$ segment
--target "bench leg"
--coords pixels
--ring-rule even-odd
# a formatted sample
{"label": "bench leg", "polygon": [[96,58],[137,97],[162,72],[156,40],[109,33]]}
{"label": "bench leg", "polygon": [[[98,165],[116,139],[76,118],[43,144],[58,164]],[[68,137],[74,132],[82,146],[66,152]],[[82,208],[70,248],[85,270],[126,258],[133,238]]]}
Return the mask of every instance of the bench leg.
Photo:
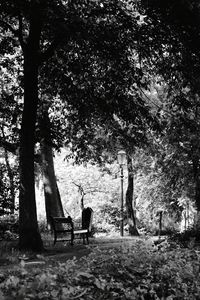
{"label": "bench leg", "polygon": [[87,231],[86,236],[87,244],[89,244],[89,233]]}
{"label": "bench leg", "polygon": [[[88,233],[84,233],[82,234],[83,240],[83,244],[86,244],[87,241],[87,244],[89,244],[89,238]],[[85,241],[86,238],[86,242]]]}
{"label": "bench leg", "polygon": [[83,243],[84,245],[85,243],[85,233],[82,233]]}
{"label": "bench leg", "polygon": [[54,244],[55,246],[57,239],[57,235],[55,231],[54,236]]}
{"label": "bench leg", "polygon": [[74,234],[75,233],[71,232],[71,244],[73,247],[74,243],[73,242],[74,238]]}

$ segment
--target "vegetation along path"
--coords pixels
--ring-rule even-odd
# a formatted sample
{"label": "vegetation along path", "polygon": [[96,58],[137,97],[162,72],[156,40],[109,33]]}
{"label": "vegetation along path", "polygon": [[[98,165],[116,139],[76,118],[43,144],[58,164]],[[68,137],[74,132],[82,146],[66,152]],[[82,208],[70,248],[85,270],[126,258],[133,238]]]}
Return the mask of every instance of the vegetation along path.
{"label": "vegetation along path", "polygon": [[27,254],[23,256],[14,263],[11,268],[1,267],[0,276],[0,299],[93,299],[199,299],[200,281],[199,275],[200,257],[198,248],[192,248],[194,249],[174,247],[166,241],[162,243],[162,247],[155,245],[152,239],[133,238],[127,239],[95,239],[88,247],[81,244],[76,245],[73,249],[69,246],[57,245],[54,250],[49,248],[47,252],[43,255],[38,255],[34,258],[27,260]]}

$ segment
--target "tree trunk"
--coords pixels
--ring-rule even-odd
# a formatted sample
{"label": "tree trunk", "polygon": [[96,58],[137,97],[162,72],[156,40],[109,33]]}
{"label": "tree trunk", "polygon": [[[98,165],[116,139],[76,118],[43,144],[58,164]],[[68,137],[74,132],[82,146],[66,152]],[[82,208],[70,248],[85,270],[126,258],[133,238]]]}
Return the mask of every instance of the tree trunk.
{"label": "tree trunk", "polygon": [[196,221],[196,226],[200,233],[200,169],[198,160],[196,159],[197,160],[193,160],[193,167],[194,177],[195,193],[195,200],[197,212]]}
{"label": "tree trunk", "polygon": [[200,180],[199,176],[196,176],[195,185],[195,199],[197,211],[196,224],[196,226],[200,233]]}
{"label": "tree trunk", "polygon": [[48,226],[51,226],[50,220],[50,216],[57,217],[64,217],[64,213],[63,209],[60,195],[56,180],[55,172],[54,168],[53,155],[52,147],[43,141],[41,144],[42,163],[43,175],[44,192],[45,198],[45,203],[47,222]]}
{"label": "tree trunk", "polygon": [[129,235],[134,235],[138,236],[139,234],[136,225],[136,220],[134,211],[133,206],[134,185],[134,178],[133,169],[132,160],[130,156],[127,156],[128,177],[128,185],[126,193],[126,208],[128,225],[129,231]]}
{"label": "tree trunk", "polygon": [[19,155],[20,163],[20,186],[19,209],[19,245],[20,249],[26,250],[39,251],[43,250],[43,243],[38,228],[36,207],[35,190],[34,165],[35,128],[37,111],[38,97],[38,73],[39,65],[38,61],[39,51],[39,44],[41,33],[41,18],[40,11],[37,6],[37,1],[33,5],[30,17],[29,35],[24,52],[24,103],[21,128],[20,141],[20,151]]}
{"label": "tree trunk", "polygon": [[84,210],[84,195],[85,197],[84,191],[81,196],[80,204],[81,212]]}

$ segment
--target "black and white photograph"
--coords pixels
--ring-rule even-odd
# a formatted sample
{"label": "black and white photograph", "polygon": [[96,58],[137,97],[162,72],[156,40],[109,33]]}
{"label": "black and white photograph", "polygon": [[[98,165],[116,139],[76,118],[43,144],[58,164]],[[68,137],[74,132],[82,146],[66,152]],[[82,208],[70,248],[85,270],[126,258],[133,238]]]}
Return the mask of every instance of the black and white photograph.
{"label": "black and white photograph", "polygon": [[200,300],[200,0],[0,0],[0,300]]}

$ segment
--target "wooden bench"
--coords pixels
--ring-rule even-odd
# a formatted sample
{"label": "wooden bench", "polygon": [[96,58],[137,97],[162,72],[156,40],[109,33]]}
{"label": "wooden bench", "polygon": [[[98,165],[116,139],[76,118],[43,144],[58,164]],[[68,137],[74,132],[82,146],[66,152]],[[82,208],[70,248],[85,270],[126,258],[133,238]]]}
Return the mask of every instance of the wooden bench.
{"label": "wooden bench", "polygon": [[[52,217],[52,216],[50,217],[52,229],[54,234],[54,245],[55,245],[57,241],[65,241],[69,240],[71,243],[72,246],[73,244],[74,235],[73,230],[73,223],[71,217],[66,217],[68,218],[62,217]],[[58,237],[61,236],[61,237],[59,240]]]}
{"label": "wooden bench", "polygon": [[[82,216],[82,222],[81,226],[74,228],[74,224],[71,217],[69,215],[67,218],[63,217],[51,217],[51,221],[52,227],[54,234],[54,245],[55,245],[57,241],[70,241],[72,246],[75,238],[82,238],[83,240],[84,245],[86,239],[88,245],[89,243],[89,236],[91,232],[93,212],[91,208],[85,208],[87,209],[83,209]],[[60,236],[62,237],[58,239],[59,235]]]}

